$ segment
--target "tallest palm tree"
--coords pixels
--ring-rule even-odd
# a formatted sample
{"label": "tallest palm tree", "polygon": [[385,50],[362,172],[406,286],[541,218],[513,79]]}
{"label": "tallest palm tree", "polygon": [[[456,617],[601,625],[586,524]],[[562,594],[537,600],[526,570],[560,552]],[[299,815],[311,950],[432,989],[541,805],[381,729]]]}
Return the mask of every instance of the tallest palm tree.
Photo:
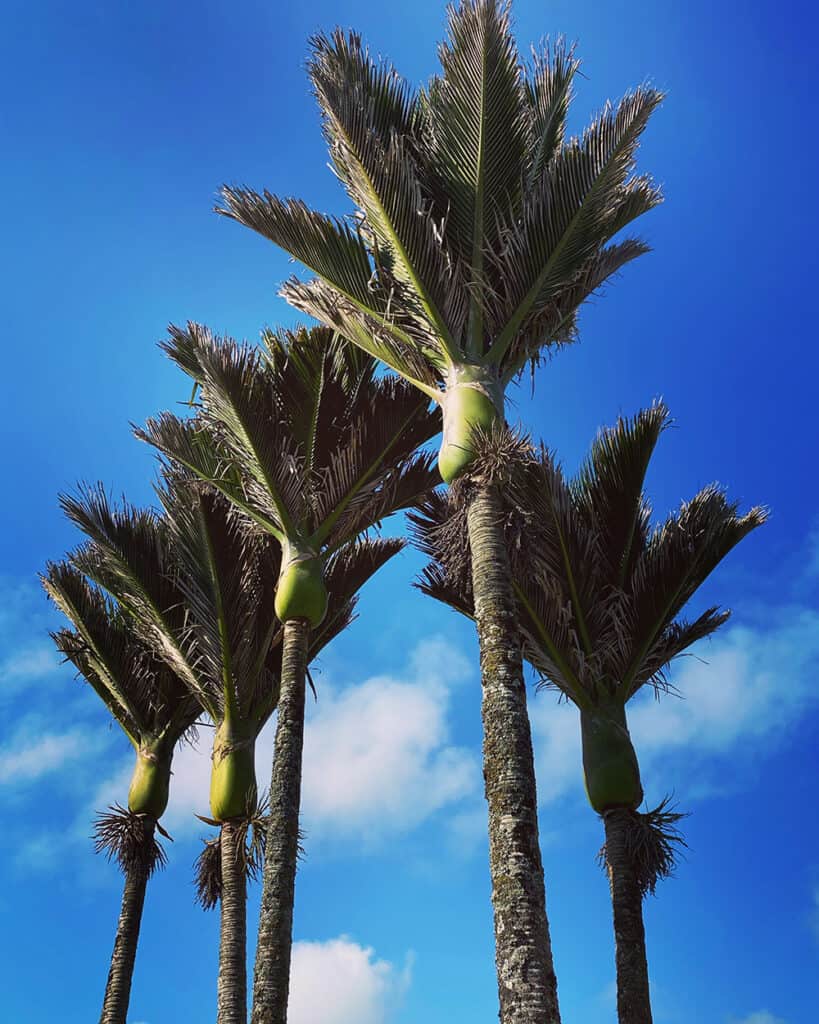
{"label": "tallest palm tree", "polygon": [[577,61],[561,44],[535,56],[529,68],[521,65],[510,26],[508,5],[491,0],[465,0],[449,10],[449,37],[440,49],[442,71],[425,89],[415,93],[388,64],[373,60],[353,32],[313,38],[309,69],[335,169],[356,209],[351,222],[312,212],[303,202],[237,188],[224,188],[222,212],[273,240],[315,274],[311,281],[289,280],[282,290],[286,299],[382,361],[441,407],[444,427],[438,465],[446,482],[457,481],[466,498],[477,626],[481,653],[484,755],[500,1008],[503,1024],[555,1024],[559,1018],[539,846],[533,757],[509,564],[503,533],[495,459],[480,458],[484,437],[504,421],[505,391],[527,365],[536,365],[547,349],[574,339],[578,306],[605,280],[647,249],[638,239],[611,240],[662,198],[648,177],[634,171],[638,139],[662,96],[652,88],[638,88],[614,107],[607,105],[579,138],[566,139],[565,126]]}

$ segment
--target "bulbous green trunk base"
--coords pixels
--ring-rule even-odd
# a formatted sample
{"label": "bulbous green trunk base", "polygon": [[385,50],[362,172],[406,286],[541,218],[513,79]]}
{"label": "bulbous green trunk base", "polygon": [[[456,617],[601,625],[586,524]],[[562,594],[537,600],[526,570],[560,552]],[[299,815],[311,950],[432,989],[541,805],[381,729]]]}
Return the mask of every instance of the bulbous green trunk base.
{"label": "bulbous green trunk base", "polygon": [[644,800],[637,757],[627,728],[624,709],[614,708],[600,713],[581,712],[581,725],[584,777],[587,796],[593,809],[601,814],[612,808],[624,808],[635,810]]}
{"label": "bulbous green trunk base", "polygon": [[148,748],[140,748],[137,753],[136,763],[128,793],[128,809],[135,814],[145,814],[157,821],[165,811],[168,803],[171,768],[171,757],[161,752],[152,751]]}
{"label": "bulbous green trunk base", "polygon": [[255,747],[256,735],[255,728],[234,724],[225,719],[216,731],[213,747],[210,789],[210,808],[213,819],[220,822],[249,817],[255,811],[257,803],[257,788],[255,772]]}
{"label": "bulbous green trunk base", "polygon": [[323,561],[312,552],[299,551],[294,545],[284,544],[282,568],[277,585],[274,607],[277,616],[281,622],[298,619],[304,619],[312,629],[317,627],[323,620],[327,610],[328,595],[323,576]]}
{"label": "bulbous green trunk base", "polygon": [[495,424],[502,420],[503,401],[499,386],[481,367],[462,366],[454,368],[450,375],[442,403],[443,415],[443,436],[438,458],[438,467],[444,481],[449,485],[466,470],[475,459],[474,432],[477,428],[487,431]]}

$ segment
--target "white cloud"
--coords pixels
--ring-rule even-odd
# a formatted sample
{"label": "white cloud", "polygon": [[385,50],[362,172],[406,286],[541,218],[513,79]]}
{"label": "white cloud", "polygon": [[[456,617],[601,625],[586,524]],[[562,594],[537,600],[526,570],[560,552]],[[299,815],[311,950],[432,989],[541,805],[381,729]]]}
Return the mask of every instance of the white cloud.
{"label": "white cloud", "polygon": [[35,782],[47,775],[63,768],[67,763],[85,758],[91,750],[96,750],[96,744],[84,730],[73,729],[63,733],[51,733],[34,737],[24,735],[16,737],[12,742],[0,748],[0,783],[7,784],[17,787]]}
{"label": "white cloud", "polygon": [[745,1017],[735,1022],[735,1024],[787,1024],[783,1019],[775,1016],[767,1010],[758,1010]]}
{"label": "white cloud", "polygon": [[447,718],[452,688],[469,672],[463,656],[448,644],[438,640],[422,645],[413,655],[407,679],[379,676],[340,691],[324,687],[306,727],[303,790],[305,826],[310,837],[332,833],[336,836],[359,837],[367,841],[410,830],[434,812],[477,792],[480,776],[476,754],[450,744]]}
{"label": "white cloud", "polygon": [[[455,804],[479,791],[480,771],[476,753],[450,744],[448,717],[452,689],[466,678],[471,668],[465,658],[447,642],[435,638],[420,645],[410,656],[407,677],[379,676],[339,688],[330,682],[321,685],[318,704],[308,701],[302,789],[302,822],[309,839],[355,839],[371,844],[387,836],[408,832],[442,807]],[[208,815],[211,729],[205,728],[198,747],[180,746],[174,757],[169,806],[161,821],[174,837],[198,833],[202,827],[193,814]],[[129,760],[99,788],[94,801],[95,808],[125,801],[132,765]],[[261,731],[256,750],[256,770],[260,791],[268,788],[275,735],[275,718]]]}
{"label": "white cloud", "polygon": [[40,644],[28,646],[4,658],[0,665],[0,676],[4,681],[4,685],[11,683],[24,683],[41,677],[54,671],[59,666],[59,659],[53,645]]}
{"label": "white cloud", "polygon": [[354,1024],[388,1024],[409,984],[411,975],[411,957],[407,958],[404,968],[399,970],[390,962],[376,959],[373,950],[359,945],[345,935],[325,942],[296,942],[293,948],[288,1016],[290,1024]]}
{"label": "white cloud", "polygon": [[[663,696],[658,702],[647,689],[628,706],[629,726],[651,794],[664,783],[652,780],[652,766],[659,761],[683,757],[703,762],[731,752],[753,740],[753,753],[772,747],[819,698],[819,692],[813,682],[819,662],[819,613],[799,607],[779,610],[765,628],[736,625],[693,649],[696,656],[677,661],[670,678],[683,697]],[[582,786],[579,723],[576,709],[570,705],[556,705],[554,696],[543,692],[530,702],[536,751],[539,798],[544,804]],[[707,774],[698,773],[698,790],[703,793],[718,786],[708,781]]]}

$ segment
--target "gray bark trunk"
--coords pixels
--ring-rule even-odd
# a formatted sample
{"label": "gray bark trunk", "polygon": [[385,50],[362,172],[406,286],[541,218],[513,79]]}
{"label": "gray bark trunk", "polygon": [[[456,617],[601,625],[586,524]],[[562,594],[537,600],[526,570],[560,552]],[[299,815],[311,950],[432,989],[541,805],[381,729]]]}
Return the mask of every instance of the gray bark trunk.
{"label": "gray bark trunk", "polygon": [[126,873],[121,908],[99,1024],[126,1024],[135,958],[137,949],[147,883],[149,874],[147,868],[141,865],[135,865]]}
{"label": "gray bark trunk", "polygon": [[483,758],[485,793],[488,804],[490,861],[500,1016],[501,1024],[559,1024],[560,1018],[545,899],[545,887],[539,842],[534,761],[510,568],[503,532],[501,497],[494,486],[484,486],[475,491],[467,509],[476,623],[479,638],[482,684]]}
{"label": "gray bark trunk", "polygon": [[606,852],[614,922],[618,1019],[621,1024],[652,1024],[644,927],[642,909],[642,898],[636,873],[628,854],[626,838],[630,823],[631,812],[625,808],[617,808],[604,812],[603,817],[606,839]]}
{"label": "gray bark trunk", "polygon": [[222,823],[220,833],[221,891],[221,916],[219,966],[217,989],[217,1024],[246,1024],[247,1018],[246,942],[246,877],[241,846],[243,839],[242,831],[236,821]]}
{"label": "gray bark trunk", "polygon": [[270,806],[253,989],[252,1024],[285,1024],[287,1018],[295,881],[297,854],[304,725],[305,683],[309,627],[305,620],[289,620],[284,627],[282,673],[274,756],[269,797]]}

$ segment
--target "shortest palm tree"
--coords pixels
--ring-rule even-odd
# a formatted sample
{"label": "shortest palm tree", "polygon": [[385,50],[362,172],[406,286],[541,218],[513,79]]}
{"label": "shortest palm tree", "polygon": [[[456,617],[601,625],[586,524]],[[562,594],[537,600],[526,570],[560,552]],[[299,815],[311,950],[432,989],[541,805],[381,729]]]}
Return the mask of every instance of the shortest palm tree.
{"label": "shortest palm tree", "polygon": [[[670,421],[665,406],[658,404],[600,433],[576,479],[568,482],[547,451],[527,460],[513,482],[507,520],[524,653],[546,684],[553,686],[576,705],[580,712],[585,786],[589,801],[604,821],[605,844],[600,856],[609,873],[615,932],[619,1019],[622,1024],[651,1024],[642,899],[673,866],[679,816],[668,810],[667,800],[646,815],[637,812],[644,798],[638,759],[627,728],[626,704],[646,684],[661,692],[670,689],[664,673],[671,660],[724,623],[730,613],[711,606],[691,622],[678,618],[687,602],[734,545],[766,519],[765,511],[756,507],[742,517],[716,486],[707,487],[658,527],[650,529],[651,508],[643,492],[644,478],[658,438]],[[419,540],[436,561],[425,570],[420,589],[470,615],[473,610],[467,575],[461,570],[464,520],[436,496],[414,519]]]}
{"label": "shortest palm tree", "polygon": [[147,882],[154,870],[165,864],[165,854],[155,837],[156,828],[165,836],[159,821],[167,806],[173,751],[178,741],[193,725],[199,709],[175,673],[152,655],[137,638],[130,623],[120,608],[89,582],[70,562],[51,563],[42,579],[46,591],[74,626],[51,634],[57,646],[101,698],[136,750],[136,762],[128,794],[127,809],[117,805],[99,816],[95,829],[97,852],[105,850],[118,861],[126,880],[101,1017],[101,1024],[125,1024]]}

